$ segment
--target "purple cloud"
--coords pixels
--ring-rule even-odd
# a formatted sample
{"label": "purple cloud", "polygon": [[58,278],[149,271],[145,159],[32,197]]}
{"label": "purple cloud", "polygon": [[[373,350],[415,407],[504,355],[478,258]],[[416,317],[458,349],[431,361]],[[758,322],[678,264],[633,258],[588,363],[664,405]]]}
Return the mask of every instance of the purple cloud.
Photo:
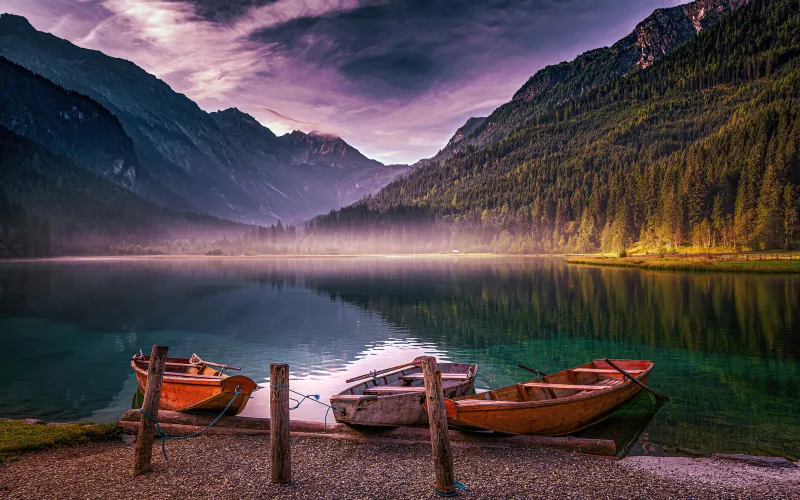
{"label": "purple cloud", "polygon": [[682,3],[677,0],[456,0],[448,1],[302,0],[5,0],[4,10],[26,16],[34,26],[83,46],[133,61],[211,111],[235,106],[254,116],[278,134],[297,129],[338,134],[366,154],[387,163],[410,162],[434,154],[469,116],[484,115],[508,100],[536,69],[571,58],[583,51],[615,42],[655,9]]}

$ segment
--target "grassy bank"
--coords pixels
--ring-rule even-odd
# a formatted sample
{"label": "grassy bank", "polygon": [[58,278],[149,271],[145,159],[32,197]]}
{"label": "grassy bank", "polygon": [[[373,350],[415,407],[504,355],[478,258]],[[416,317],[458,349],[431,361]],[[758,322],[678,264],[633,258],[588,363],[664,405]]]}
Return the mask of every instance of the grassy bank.
{"label": "grassy bank", "polygon": [[565,259],[568,264],[636,268],[651,270],[704,272],[739,272],[762,273],[800,273],[800,260],[713,260],[701,258],[681,257],[647,258],[627,257],[623,258],[615,257],[573,257]]}
{"label": "grassy bank", "polygon": [[74,444],[109,440],[118,436],[122,430],[115,424],[74,423],[62,424],[25,423],[21,421],[0,421],[0,463],[16,460],[24,453],[49,448]]}

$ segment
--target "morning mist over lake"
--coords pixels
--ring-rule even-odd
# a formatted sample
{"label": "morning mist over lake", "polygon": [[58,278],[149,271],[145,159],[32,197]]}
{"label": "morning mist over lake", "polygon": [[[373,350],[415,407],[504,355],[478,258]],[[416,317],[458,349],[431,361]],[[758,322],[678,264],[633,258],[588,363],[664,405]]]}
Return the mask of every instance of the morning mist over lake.
{"label": "morning mist over lake", "polygon": [[0,333],[8,376],[0,395],[0,493],[11,498],[165,498],[439,498],[789,498],[800,495],[800,105],[800,10],[795,0],[597,0],[382,1],[362,0],[0,0]]}

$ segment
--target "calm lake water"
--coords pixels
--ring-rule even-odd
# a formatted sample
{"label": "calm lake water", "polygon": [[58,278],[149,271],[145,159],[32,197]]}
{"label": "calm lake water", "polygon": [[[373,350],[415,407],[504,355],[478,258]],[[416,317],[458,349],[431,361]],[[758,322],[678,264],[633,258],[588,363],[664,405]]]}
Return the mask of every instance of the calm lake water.
{"label": "calm lake water", "polygon": [[[346,386],[345,378],[405,362],[426,352],[444,359],[479,363],[478,389],[502,386],[531,378],[517,363],[552,372],[602,357],[651,359],[657,363],[650,384],[673,399],[657,410],[645,395],[590,436],[617,432],[617,424],[644,431],[633,440],[632,453],[674,453],[677,447],[706,451],[761,453],[773,449],[800,456],[800,276],[725,274],[679,274],[568,266],[558,259],[388,258],[223,260],[98,260],[0,264],[0,337],[3,347],[4,382],[0,397],[0,417],[114,421],[129,407],[137,386],[128,359],[158,343],[169,345],[171,356],[198,354],[205,359],[236,365],[260,384],[266,384],[270,362],[289,362],[293,390],[321,395],[323,401]],[[268,416],[268,391],[258,391],[243,414],[253,416]],[[326,408],[307,402],[292,414],[292,418],[322,420]]]}

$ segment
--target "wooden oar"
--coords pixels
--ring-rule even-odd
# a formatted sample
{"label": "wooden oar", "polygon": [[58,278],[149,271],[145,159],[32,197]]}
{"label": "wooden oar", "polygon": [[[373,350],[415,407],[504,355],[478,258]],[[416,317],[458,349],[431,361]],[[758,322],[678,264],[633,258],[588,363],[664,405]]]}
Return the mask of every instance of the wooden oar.
{"label": "wooden oar", "polygon": [[346,380],[346,383],[349,383],[357,381],[371,378],[375,378],[378,376],[387,374],[391,372],[410,367],[415,366],[420,366],[420,362],[416,359],[411,362],[377,371],[372,372],[352,378]]}
{"label": "wooden oar", "polygon": [[548,374],[532,368],[520,364],[516,365],[520,368],[533,372],[542,377],[547,376],[548,376]]}
{"label": "wooden oar", "polygon": [[209,366],[219,367],[225,369],[240,371],[241,371],[241,368],[222,364],[215,363],[211,362],[203,361],[202,364]]}
{"label": "wooden oar", "polygon": [[669,398],[659,393],[652,389],[648,386],[634,377],[624,370],[619,367],[607,358],[603,358],[605,362],[618,371],[626,377],[644,389],[648,391],[652,394],[657,398],[663,401],[669,400]]}
{"label": "wooden oar", "polygon": [[220,368],[241,371],[241,368],[231,366],[227,365],[210,362],[205,361],[200,358],[194,352],[190,359],[190,363],[195,364],[201,364],[209,366],[219,367]]}

